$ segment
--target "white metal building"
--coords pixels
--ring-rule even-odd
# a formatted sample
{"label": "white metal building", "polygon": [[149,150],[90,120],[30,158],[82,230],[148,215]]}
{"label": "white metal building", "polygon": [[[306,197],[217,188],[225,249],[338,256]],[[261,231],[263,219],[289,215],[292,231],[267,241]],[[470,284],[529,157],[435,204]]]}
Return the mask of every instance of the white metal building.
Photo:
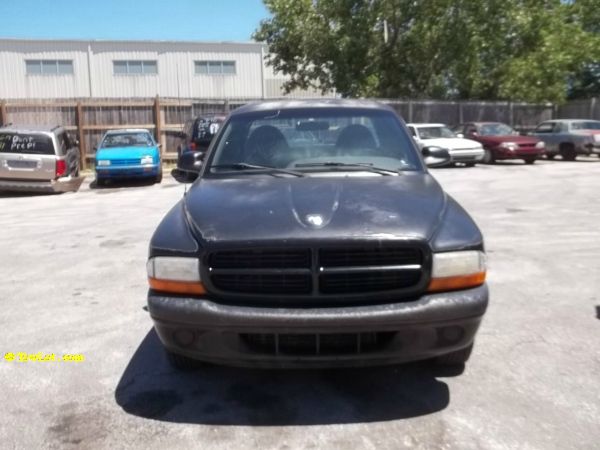
{"label": "white metal building", "polygon": [[[0,99],[87,98],[168,97],[210,99],[250,99],[283,97],[281,87],[285,80],[285,76],[275,74],[265,63],[266,46],[260,43],[149,41],[26,40],[20,39],[0,39]],[[319,92],[302,92],[291,93],[293,97],[318,96]]]}

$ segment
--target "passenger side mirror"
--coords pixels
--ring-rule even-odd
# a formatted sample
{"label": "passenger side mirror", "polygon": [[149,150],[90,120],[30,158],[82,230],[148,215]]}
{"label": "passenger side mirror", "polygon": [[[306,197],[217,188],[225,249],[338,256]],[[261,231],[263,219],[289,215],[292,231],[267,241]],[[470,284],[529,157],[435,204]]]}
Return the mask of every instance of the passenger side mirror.
{"label": "passenger side mirror", "polygon": [[444,166],[450,163],[452,159],[447,149],[439,147],[433,146],[429,146],[422,149],[422,153],[424,160],[425,164],[429,167],[439,167]]}

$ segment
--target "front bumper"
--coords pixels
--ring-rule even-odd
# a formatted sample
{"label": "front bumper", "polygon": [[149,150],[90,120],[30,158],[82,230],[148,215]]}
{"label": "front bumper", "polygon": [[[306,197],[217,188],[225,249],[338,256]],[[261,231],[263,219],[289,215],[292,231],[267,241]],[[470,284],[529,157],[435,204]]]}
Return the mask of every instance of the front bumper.
{"label": "front bumper", "polygon": [[[322,367],[390,364],[430,358],[464,348],[472,343],[488,303],[488,288],[484,285],[473,289],[427,295],[416,301],[372,306],[302,309],[298,308],[267,308],[224,305],[205,299],[166,296],[150,291],[148,298],[148,308],[158,334],[167,350],[189,357],[218,364],[252,367]],[[273,346],[259,347],[249,344],[248,335],[264,340],[266,336],[276,342],[283,336],[288,340],[295,335],[299,337],[314,336],[317,342],[334,334],[347,336],[376,332],[386,336],[385,345],[361,352],[360,344],[352,351],[320,353],[318,347],[301,355]]]}
{"label": "front bumper", "polygon": [[497,147],[494,151],[494,157],[497,159],[518,159],[529,158],[533,157],[540,158],[546,153],[546,148],[520,148],[516,150],[512,150],[501,147]]}
{"label": "front bumper", "polygon": [[105,179],[120,178],[156,177],[159,173],[161,167],[158,163],[154,165],[118,166],[95,166],[96,174],[97,178]]}
{"label": "front bumper", "polygon": [[22,180],[0,179],[0,191],[30,192],[39,193],[51,193],[76,192],[82,184],[84,177],[75,177],[70,176],[52,180],[44,180],[40,181],[30,180]]}
{"label": "front bumper", "polygon": [[449,152],[451,156],[453,162],[478,162],[482,160],[484,156],[484,151],[481,147],[481,149],[463,150],[450,150]]}

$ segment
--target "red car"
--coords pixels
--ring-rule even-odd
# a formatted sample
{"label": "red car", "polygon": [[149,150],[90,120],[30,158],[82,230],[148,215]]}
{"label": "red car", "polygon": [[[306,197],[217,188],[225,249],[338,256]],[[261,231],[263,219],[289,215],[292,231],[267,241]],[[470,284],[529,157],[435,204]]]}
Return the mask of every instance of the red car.
{"label": "red car", "polygon": [[497,122],[470,122],[458,126],[453,129],[459,137],[463,137],[480,142],[484,148],[484,157],[482,162],[492,164],[497,160],[520,159],[524,160],[526,164],[532,164],[545,153],[545,145],[543,141],[534,137],[528,136],[521,136],[512,128],[505,124]]}

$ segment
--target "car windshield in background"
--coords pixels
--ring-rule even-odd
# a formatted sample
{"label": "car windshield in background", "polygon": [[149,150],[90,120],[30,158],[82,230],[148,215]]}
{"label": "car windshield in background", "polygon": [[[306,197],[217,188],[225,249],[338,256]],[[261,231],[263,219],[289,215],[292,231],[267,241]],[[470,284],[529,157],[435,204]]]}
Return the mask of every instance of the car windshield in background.
{"label": "car windshield in background", "polygon": [[397,172],[401,170],[421,170],[420,160],[408,136],[393,113],[385,111],[344,109],[313,108],[305,110],[286,110],[246,114],[232,117],[223,131],[212,158],[208,163],[211,173],[220,173],[245,166],[260,166],[268,168],[286,169],[304,173],[324,171],[360,171],[378,173],[384,171]]}
{"label": "car windshield in background", "polygon": [[572,122],[571,127],[572,130],[600,130],[600,122],[598,121],[588,121],[586,122]]}
{"label": "car windshield in background", "polygon": [[0,133],[0,152],[5,153],[39,154],[47,154],[51,155],[55,153],[52,140],[49,136],[42,134],[12,133]]}
{"label": "car windshield in background", "polygon": [[104,148],[127,147],[135,146],[144,147],[149,147],[155,145],[151,136],[149,133],[120,133],[118,134],[111,134],[106,136],[103,141],[101,147]]}
{"label": "car windshield in background", "polygon": [[419,127],[418,129],[419,135],[421,139],[451,138],[455,138],[456,136],[450,129],[444,126],[433,126],[429,127]]}
{"label": "car windshield in background", "polygon": [[490,123],[488,124],[484,124],[479,126],[479,134],[485,136],[498,136],[513,135],[518,134],[514,129],[507,125],[500,123]]}

